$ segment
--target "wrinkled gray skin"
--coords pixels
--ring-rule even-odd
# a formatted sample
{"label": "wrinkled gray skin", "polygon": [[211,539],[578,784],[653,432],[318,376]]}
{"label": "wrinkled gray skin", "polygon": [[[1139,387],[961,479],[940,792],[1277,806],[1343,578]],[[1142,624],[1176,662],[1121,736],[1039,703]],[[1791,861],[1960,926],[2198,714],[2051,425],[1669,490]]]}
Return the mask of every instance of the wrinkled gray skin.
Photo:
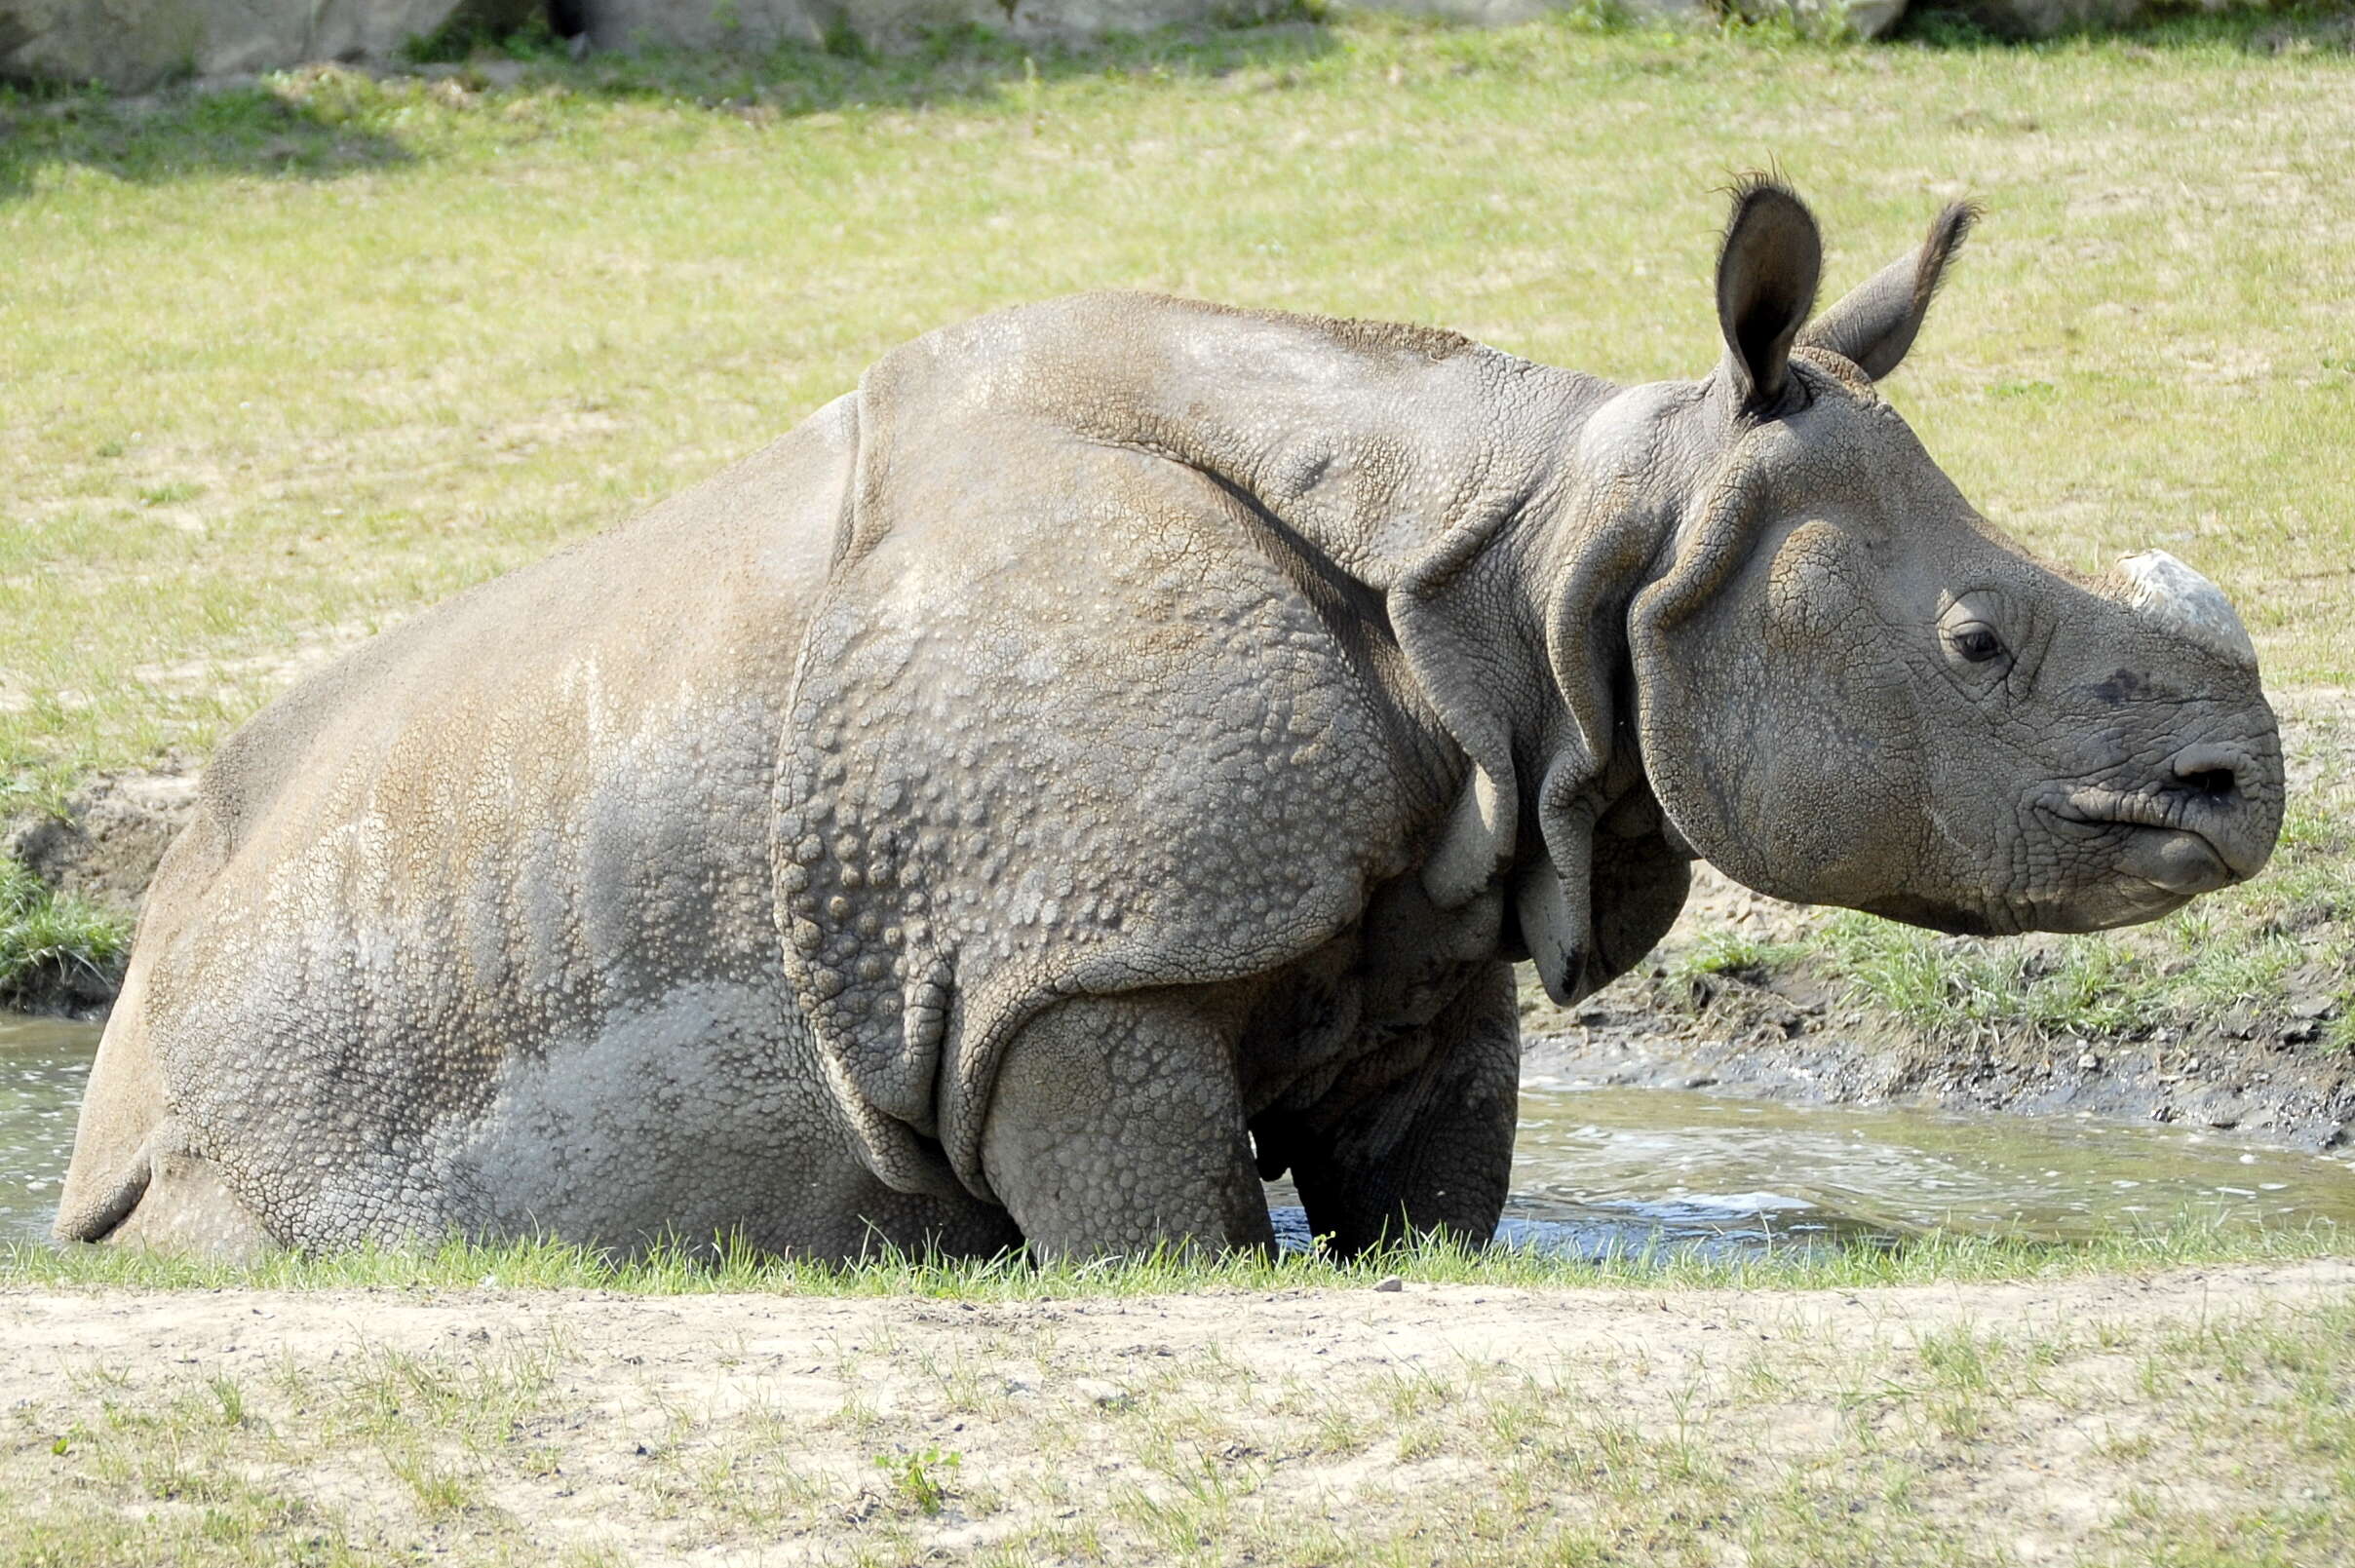
{"label": "wrinkled gray skin", "polygon": [[1105,1252],[1170,1240],[1266,1245],[1259,1174],[1293,1170],[1315,1227],[1353,1248],[1402,1224],[1486,1237],[1500,1213],[1515,1122],[1517,1037],[1509,960],[1529,956],[1556,998],[1579,997],[1639,960],[1678,912],[1696,854],[1764,892],[1968,932],[2089,929],[2152,918],[2263,864],[2279,825],[2281,761],[2246,637],[2214,588],[2165,556],[2098,587],[2035,565],[1975,514],[1872,389],[1908,349],[1967,212],[1814,323],[1816,226],[1788,190],[1758,182],[1738,193],[1718,278],[1726,358],[1706,380],[1621,388],[1421,329],[1252,314],[1142,296],[1086,296],[996,315],[915,341],[772,448],[632,523],[422,615],[290,694],[225,746],[156,885],[87,1102],[58,1229],[66,1238],[309,1245],[532,1231],[623,1243],[738,1230],[759,1247],[845,1257],[874,1243]]}

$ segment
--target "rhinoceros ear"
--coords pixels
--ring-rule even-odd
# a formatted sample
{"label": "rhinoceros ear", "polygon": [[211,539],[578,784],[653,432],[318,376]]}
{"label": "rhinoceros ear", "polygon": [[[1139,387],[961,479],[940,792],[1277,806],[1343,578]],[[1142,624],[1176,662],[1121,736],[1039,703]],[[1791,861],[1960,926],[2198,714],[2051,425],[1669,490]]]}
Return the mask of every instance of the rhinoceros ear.
{"label": "rhinoceros ear", "polygon": [[1950,204],[1937,217],[1918,251],[1882,269],[1809,325],[1799,339],[1799,346],[1829,350],[1849,360],[1876,382],[1895,369],[1911,347],[1951,258],[1977,219],[1978,210],[1970,204]]}
{"label": "rhinoceros ear", "polygon": [[1717,276],[1718,310],[1727,352],[1724,372],[1746,412],[1773,409],[1786,392],[1789,353],[1813,305],[1820,277],[1821,244],[1818,228],[1806,206],[1786,186],[1765,176],[1750,176],[1736,189],[1733,209],[1722,243]]}

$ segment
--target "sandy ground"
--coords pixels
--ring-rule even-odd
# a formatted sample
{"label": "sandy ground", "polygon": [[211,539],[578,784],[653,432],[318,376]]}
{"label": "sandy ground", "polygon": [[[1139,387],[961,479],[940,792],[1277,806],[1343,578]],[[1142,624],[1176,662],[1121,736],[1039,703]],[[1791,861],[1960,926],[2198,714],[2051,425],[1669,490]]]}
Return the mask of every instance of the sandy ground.
{"label": "sandy ground", "polygon": [[2355,1261],[2030,1283],[1797,1292],[1504,1290],[1464,1285],[986,1304],[914,1300],[469,1293],[0,1291],[0,1515],[75,1561],[130,1560],[172,1540],[182,1562],[247,1520],[236,1561],[328,1545],[478,1560],[669,1562],[1434,1561],[2070,1561],[2212,1529],[2234,1539],[2295,1504],[2321,1529],[2350,1483],[2324,1465],[2309,1488],[2284,1412],[2313,1414],[2313,1353],[2261,1388],[2280,1346],[2345,1340]]}

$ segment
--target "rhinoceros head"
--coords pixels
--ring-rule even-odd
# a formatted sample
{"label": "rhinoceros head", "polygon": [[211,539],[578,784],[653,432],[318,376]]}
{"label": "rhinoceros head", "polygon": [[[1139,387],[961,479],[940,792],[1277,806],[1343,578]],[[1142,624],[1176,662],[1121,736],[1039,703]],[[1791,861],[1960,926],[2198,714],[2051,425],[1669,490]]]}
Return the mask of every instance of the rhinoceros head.
{"label": "rhinoceros head", "polygon": [[1667,548],[1627,614],[1638,735],[1652,786],[1677,835],[1744,884],[1794,900],[1842,904],[1957,933],[2097,929],[2153,918],[2263,866],[2279,830],[2284,786],[2278,738],[2248,635],[2217,588],[2169,555],[2143,553],[2098,583],[2041,565],[1977,514],[1873,387],[1904,356],[1972,212],[1948,209],[1922,247],[1809,324],[1821,254],[1815,222],[1795,194],[1762,180],[1739,191],[1717,277],[1725,359],[1706,381],[1631,389],[1588,424],[1589,471],[1667,511]]}

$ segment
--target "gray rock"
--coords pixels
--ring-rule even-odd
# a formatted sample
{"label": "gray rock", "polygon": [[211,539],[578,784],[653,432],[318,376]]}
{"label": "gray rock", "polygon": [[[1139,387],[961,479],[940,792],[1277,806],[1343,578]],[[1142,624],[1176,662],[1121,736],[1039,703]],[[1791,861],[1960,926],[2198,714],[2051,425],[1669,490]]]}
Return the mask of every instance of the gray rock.
{"label": "gray rock", "polygon": [[208,77],[270,70],[324,59],[394,58],[407,39],[434,32],[462,10],[468,0],[0,0],[0,79],[98,84],[135,93],[182,76]]}
{"label": "gray rock", "polygon": [[1858,36],[1868,39],[1876,39],[1885,36],[1905,15],[1907,0],[1850,0],[1841,9],[1842,21]]}
{"label": "gray rock", "polygon": [[578,9],[590,45],[599,50],[676,49],[767,51],[788,43],[817,45],[845,30],[871,44],[888,45],[929,28],[971,24],[1023,37],[1082,37],[1152,28],[1217,16],[1238,20],[1274,13],[1279,0],[1246,0],[1240,5],[1214,0],[589,0]]}
{"label": "gray rock", "polygon": [[[1343,0],[1342,8],[1436,17],[1459,23],[1495,26],[1522,23],[1561,10],[1572,9],[1576,0]],[[1720,8],[1711,0],[1620,0],[1616,9],[1638,21],[1698,23],[1715,20]]]}

